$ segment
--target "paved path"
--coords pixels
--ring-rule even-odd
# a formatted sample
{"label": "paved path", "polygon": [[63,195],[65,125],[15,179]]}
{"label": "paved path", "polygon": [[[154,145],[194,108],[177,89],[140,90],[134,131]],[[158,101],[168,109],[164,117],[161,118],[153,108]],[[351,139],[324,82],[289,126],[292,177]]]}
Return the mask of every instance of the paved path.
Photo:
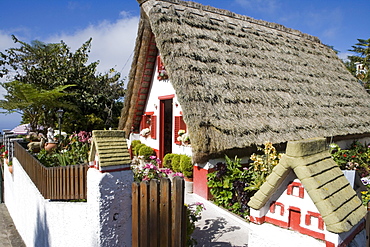
{"label": "paved path", "polygon": [[194,194],[186,194],[185,199],[185,203],[199,202],[203,203],[206,209],[202,213],[202,217],[196,224],[196,228],[192,236],[197,240],[197,246],[201,246],[205,247],[212,246],[227,247],[231,246],[235,247],[248,246],[249,223],[219,207],[199,196]]}
{"label": "paved path", "polygon": [[[202,213],[202,217],[196,224],[196,228],[192,236],[197,240],[197,246],[207,247],[211,246],[216,247],[243,247],[248,246],[249,223],[238,217],[231,214],[199,196],[194,194],[186,194],[185,199],[186,203],[200,202],[204,204],[206,209]],[[25,247],[25,244],[17,231],[4,203],[0,203],[0,247]]]}
{"label": "paved path", "polygon": [[0,246],[3,247],[24,247],[26,246],[23,241],[16,229],[12,220],[8,212],[8,210],[5,204],[4,203],[0,203]]}

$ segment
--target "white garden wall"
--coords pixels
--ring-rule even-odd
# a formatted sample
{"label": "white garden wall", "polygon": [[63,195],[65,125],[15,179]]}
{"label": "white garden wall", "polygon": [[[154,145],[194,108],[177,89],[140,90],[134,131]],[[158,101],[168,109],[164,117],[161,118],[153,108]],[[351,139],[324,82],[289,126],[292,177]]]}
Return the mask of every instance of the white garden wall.
{"label": "white garden wall", "polygon": [[108,173],[102,173],[95,169],[89,169],[87,178],[88,190],[87,202],[57,202],[44,199],[35,186],[29,178],[15,157],[13,160],[13,175],[6,168],[4,172],[4,199],[5,203],[17,229],[27,246],[46,247],[50,246],[54,247],[107,246],[131,246],[131,190],[132,176],[131,171],[123,171]]}

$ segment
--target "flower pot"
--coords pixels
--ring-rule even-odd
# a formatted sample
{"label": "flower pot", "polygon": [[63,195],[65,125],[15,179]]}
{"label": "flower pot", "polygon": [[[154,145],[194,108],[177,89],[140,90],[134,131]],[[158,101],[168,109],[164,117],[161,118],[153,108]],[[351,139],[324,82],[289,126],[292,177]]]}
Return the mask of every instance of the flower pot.
{"label": "flower pot", "polygon": [[47,152],[51,152],[53,150],[57,148],[57,143],[46,143],[44,147]]}
{"label": "flower pot", "polygon": [[12,175],[13,171],[13,167],[12,166],[8,166],[9,171]]}
{"label": "flower pot", "polygon": [[185,180],[185,193],[193,193],[193,181],[186,181],[186,178]]}

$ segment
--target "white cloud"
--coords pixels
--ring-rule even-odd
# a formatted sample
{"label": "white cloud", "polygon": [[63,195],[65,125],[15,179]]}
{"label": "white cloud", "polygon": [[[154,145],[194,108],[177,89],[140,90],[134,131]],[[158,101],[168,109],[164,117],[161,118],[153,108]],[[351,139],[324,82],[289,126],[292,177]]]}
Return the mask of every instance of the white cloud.
{"label": "white cloud", "polygon": [[[98,68],[98,72],[106,73],[112,68],[119,72],[121,72],[122,78],[127,77],[131,66],[131,60],[137,33],[139,18],[138,16],[130,16],[128,12],[123,11],[119,14],[121,18],[113,22],[107,21],[102,21],[98,24],[89,26],[72,34],[55,34],[42,40],[43,42],[50,43],[56,43],[63,40],[73,51],[77,49],[92,36],[92,44],[91,51],[89,55],[89,62],[100,61]],[[8,31],[0,30],[0,51],[17,46],[13,41],[11,37],[12,31]],[[4,94],[7,92],[0,86],[0,99],[2,99]],[[17,36],[21,41],[30,42],[23,39]],[[0,82],[5,80],[1,78]]]}
{"label": "white cloud", "polygon": [[15,45],[13,39],[12,41],[11,35],[7,32],[0,30],[0,51],[4,51],[4,50],[14,46]]}
{"label": "white cloud", "polygon": [[[122,76],[127,76],[132,62],[127,62],[133,51],[136,38],[139,19],[139,17],[135,16],[134,17],[130,16],[125,12],[121,12],[120,16],[123,17],[115,22],[103,21],[96,25],[91,25],[84,29],[78,31],[73,34],[60,34],[52,36],[45,40],[45,42],[50,43],[60,42],[61,39],[73,50],[78,48],[92,36],[92,47],[89,56],[89,62],[100,61],[98,68],[98,72],[107,72],[112,68],[119,72],[121,72]],[[122,67],[126,64],[125,68]]]}
{"label": "white cloud", "polygon": [[348,56],[352,56],[353,54],[349,52],[340,52],[339,51],[338,56],[341,60],[345,62],[349,61]]}

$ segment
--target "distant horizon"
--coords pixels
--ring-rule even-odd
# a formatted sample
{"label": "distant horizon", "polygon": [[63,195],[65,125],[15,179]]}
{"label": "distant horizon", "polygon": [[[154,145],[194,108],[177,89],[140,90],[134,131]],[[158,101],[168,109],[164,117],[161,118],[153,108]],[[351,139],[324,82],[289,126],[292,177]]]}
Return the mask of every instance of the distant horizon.
{"label": "distant horizon", "polygon": [[11,130],[19,125],[20,125],[21,119],[21,114],[17,113],[14,113],[10,114],[0,114],[0,131],[2,134],[4,129],[9,129]]}

